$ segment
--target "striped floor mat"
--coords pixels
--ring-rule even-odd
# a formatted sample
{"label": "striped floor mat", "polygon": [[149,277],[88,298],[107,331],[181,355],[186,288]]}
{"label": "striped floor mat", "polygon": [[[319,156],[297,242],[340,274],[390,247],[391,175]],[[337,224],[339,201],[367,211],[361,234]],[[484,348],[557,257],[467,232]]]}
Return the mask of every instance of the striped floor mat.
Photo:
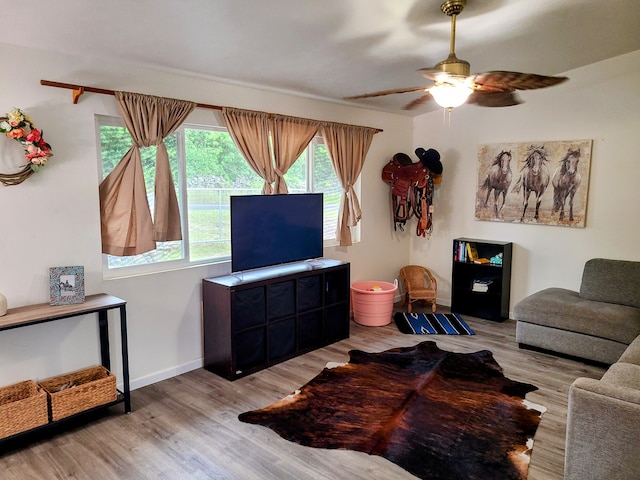
{"label": "striped floor mat", "polygon": [[433,314],[397,312],[394,316],[394,320],[398,328],[402,333],[409,334],[435,334],[458,335],[476,335],[473,331],[458,314],[454,313],[448,314]]}

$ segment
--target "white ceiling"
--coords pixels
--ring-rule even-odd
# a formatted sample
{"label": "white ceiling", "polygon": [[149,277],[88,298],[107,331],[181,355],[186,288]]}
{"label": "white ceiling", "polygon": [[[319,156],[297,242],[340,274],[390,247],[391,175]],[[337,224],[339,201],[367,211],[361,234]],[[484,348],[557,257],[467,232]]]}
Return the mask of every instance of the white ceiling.
{"label": "white ceiling", "polygon": [[[97,2],[85,0],[32,0],[27,2],[3,1],[0,16],[0,42],[101,58],[109,58],[213,79],[340,101],[343,97],[382,90],[431,84],[416,71],[420,68],[429,67],[446,58],[449,52],[450,19],[440,11],[441,0],[113,0]],[[456,54],[471,63],[472,73],[494,70],[506,70],[555,75],[611,57],[640,49],[640,1],[634,0],[468,0],[467,6],[457,19]],[[401,107],[421,94],[406,93],[350,103],[388,111],[415,115],[430,110],[428,105],[408,113]],[[110,85],[91,85],[106,88]],[[526,92],[520,96],[526,101]]]}

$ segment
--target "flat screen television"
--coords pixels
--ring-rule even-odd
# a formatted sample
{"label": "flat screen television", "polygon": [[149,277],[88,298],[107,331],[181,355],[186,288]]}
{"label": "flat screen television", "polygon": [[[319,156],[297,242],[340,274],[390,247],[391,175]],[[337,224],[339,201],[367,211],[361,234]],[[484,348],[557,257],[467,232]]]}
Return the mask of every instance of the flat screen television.
{"label": "flat screen television", "polygon": [[322,257],[323,253],[323,196],[320,192],[309,194],[290,194],[235,196],[230,196],[231,220],[231,260],[233,272]]}

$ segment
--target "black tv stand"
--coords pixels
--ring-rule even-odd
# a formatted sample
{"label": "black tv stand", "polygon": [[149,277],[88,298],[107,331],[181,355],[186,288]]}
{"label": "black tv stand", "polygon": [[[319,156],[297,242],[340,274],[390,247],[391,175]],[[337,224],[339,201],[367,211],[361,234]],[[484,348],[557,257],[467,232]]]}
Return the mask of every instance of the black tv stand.
{"label": "black tv stand", "polygon": [[203,280],[204,368],[230,380],[234,380],[307,352],[349,337],[349,317],[350,267],[349,263],[324,258],[311,261],[297,262],[241,272]]}

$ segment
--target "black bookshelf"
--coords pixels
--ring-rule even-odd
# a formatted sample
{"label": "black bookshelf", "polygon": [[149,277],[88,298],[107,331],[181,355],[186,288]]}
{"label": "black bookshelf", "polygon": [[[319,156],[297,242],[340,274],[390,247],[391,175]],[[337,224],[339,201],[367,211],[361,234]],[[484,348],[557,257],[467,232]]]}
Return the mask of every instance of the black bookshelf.
{"label": "black bookshelf", "polygon": [[[511,271],[513,243],[507,242],[493,241],[469,238],[458,238],[453,240],[453,253],[451,310],[457,313],[466,314],[495,321],[503,321],[509,318]],[[476,259],[483,258],[489,260],[501,255],[501,263],[476,263]],[[472,245],[477,253],[477,258],[471,258],[466,245]]]}

